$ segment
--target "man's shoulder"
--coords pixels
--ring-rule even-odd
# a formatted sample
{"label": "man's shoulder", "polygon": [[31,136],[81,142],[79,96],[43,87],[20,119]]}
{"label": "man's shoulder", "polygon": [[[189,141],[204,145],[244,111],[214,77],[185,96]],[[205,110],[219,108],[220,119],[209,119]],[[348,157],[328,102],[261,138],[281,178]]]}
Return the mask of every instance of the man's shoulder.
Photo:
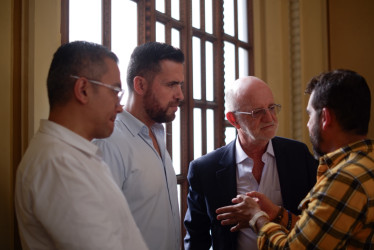
{"label": "man's shoulder", "polygon": [[30,143],[30,144],[26,151],[25,156],[28,155],[36,159],[40,160],[41,156],[45,156],[41,159],[51,159],[58,157],[62,157],[66,155],[68,156],[76,152],[80,152],[80,150],[72,145],[52,135],[40,133],[37,133]]}
{"label": "man's shoulder", "polygon": [[233,158],[235,153],[235,147],[234,149],[235,143],[235,141],[233,141],[228,144],[216,149],[215,150],[204,155],[191,161],[190,166],[201,165],[208,166],[214,164],[218,164],[222,159]]}
{"label": "man's shoulder", "polygon": [[124,145],[130,146],[134,144],[131,141],[134,136],[125,128],[123,124],[118,124],[116,120],[116,123],[112,133],[109,137],[98,139],[94,139],[93,142],[95,144],[99,147],[114,147],[118,146],[122,147]]}
{"label": "man's shoulder", "polygon": [[355,151],[349,153],[343,158],[338,162],[336,164],[332,169],[332,173],[336,172],[339,173],[345,173],[352,176],[352,178],[356,178],[361,180],[358,182],[363,182],[369,179],[374,180],[370,177],[374,171],[374,165],[373,161],[374,157],[374,151],[363,151],[359,150]]}
{"label": "man's shoulder", "polygon": [[47,171],[64,171],[68,168],[75,168],[86,165],[87,161],[93,162],[96,158],[91,157],[84,151],[49,135],[39,135],[32,140],[21,161],[18,168],[18,172],[27,172],[28,175],[32,175],[43,174]]}

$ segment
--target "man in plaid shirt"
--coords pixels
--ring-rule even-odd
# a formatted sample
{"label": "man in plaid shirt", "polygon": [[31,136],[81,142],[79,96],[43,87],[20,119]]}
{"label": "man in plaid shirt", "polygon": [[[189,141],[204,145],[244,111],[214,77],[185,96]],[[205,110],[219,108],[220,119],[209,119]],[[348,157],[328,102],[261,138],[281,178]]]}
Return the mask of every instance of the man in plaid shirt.
{"label": "man in plaid shirt", "polygon": [[259,249],[369,249],[374,248],[374,153],[373,149],[374,141],[367,138],[371,103],[370,90],[364,78],[355,72],[348,70],[336,70],[331,72],[321,74],[310,81],[306,90],[310,97],[307,109],[309,117],[308,128],[315,155],[320,161],[317,174],[317,183],[300,204],[299,208],[302,212],[301,216],[296,216],[287,211],[272,204],[263,194],[253,192],[233,198],[234,205],[217,209],[218,217],[224,225],[236,224],[231,230],[235,231],[241,228],[250,226],[254,231],[258,232],[258,243]]}

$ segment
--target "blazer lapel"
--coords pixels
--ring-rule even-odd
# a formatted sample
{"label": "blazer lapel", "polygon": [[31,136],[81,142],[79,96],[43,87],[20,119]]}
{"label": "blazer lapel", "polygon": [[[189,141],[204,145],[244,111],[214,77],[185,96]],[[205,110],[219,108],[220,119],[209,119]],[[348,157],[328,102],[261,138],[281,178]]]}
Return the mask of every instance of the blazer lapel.
{"label": "blazer lapel", "polygon": [[222,198],[223,205],[227,205],[228,200],[231,205],[231,199],[235,197],[237,193],[236,186],[236,172],[235,149],[235,140],[226,146],[224,153],[223,153],[219,162],[219,168],[216,172],[216,176],[218,187],[219,192],[220,191]]}

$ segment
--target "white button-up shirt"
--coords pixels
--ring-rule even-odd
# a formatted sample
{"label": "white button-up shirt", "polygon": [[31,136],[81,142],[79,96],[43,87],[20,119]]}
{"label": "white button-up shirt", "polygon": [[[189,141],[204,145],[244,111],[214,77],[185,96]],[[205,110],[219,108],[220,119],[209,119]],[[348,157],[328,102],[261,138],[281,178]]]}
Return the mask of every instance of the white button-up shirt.
{"label": "white button-up shirt", "polygon": [[[279,179],[273,148],[271,140],[269,141],[267,149],[262,158],[264,165],[262,172],[260,186],[257,182],[252,173],[253,165],[253,160],[247,156],[247,155],[243,150],[239,142],[239,138],[236,141],[236,153],[237,175],[237,190],[238,194],[244,194],[251,191],[257,191],[264,194],[276,205],[282,205],[282,199]],[[257,236],[250,228],[240,229],[238,236],[238,250],[251,249],[257,249]]]}
{"label": "white button-up shirt", "polygon": [[101,160],[97,146],[66,128],[50,121],[42,120],[39,130],[31,142],[17,170],[15,196],[15,205],[23,249],[111,249],[115,250],[124,249],[147,249],[140,233],[133,219],[127,203],[120,190],[113,180],[107,165]]}

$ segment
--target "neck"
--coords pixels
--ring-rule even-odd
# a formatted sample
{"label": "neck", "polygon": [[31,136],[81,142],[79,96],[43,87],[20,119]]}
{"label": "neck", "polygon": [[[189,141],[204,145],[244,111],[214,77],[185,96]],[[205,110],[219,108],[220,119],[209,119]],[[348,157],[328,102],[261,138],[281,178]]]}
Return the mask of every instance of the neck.
{"label": "neck", "polygon": [[360,135],[349,132],[343,130],[339,127],[337,127],[333,130],[325,131],[326,132],[322,135],[324,145],[320,145],[325,147],[324,150],[326,152],[332,152],[338,149],[361,140],[367,139],[367,135]]}
{"label": "neck", "polygon": [[261,157],[264,153],[265,152],[269,141],[261,141],[259,142],[246,140],[241,136],[239,134],[238,140],[239,138],[239,142],[244,152],[250,157],[254,159],[255,158]]}
{"label": "neck", "polygon": [[85,120],[84,116],[82,119],[82,112],[77,112],[71,111],[75,109],[63,108],[56,108],[52,110],[51,111],[49,115],[48,120],[52,121],[70,130],[88,140],[90,141],[94,138],[90,135],[90,129],[85,128]]}
{"label": "neck", "polygon": [[130,96],[129,96],[126,104],[124,108],[124,109],[143,123],[150,129],[155,123],[154,121],[150,119],[143,107],[143,102],[139,100],[132,95]]}
{"label": "neck", "polygon": [[332,143],[330,145],[328,152],[332,152],[340,148],[344,147],[348,145],[362,140],[367,139],[366,135],[353,135],[349,136],[345,135],[341,135],[339,139],[337,139]]}

